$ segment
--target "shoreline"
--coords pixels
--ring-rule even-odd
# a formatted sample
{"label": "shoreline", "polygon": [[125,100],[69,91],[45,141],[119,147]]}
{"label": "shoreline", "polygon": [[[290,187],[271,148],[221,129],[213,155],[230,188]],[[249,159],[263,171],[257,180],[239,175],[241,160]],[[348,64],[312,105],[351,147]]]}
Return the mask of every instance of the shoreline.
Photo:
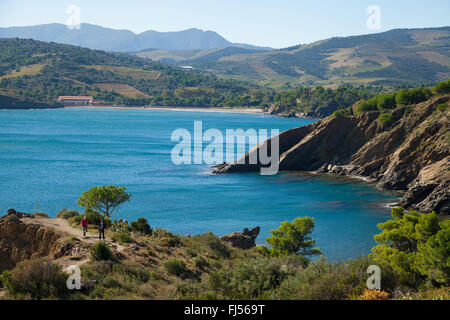
{"label": "shoreline", "polygon": [[261,115],[267,114],[262,109],[242,108],[210,108],[204,107],[206,108],[198,107],[149,107],[145,106],[141,107],[114,106],[63,106],[64,109],[119,109],[142,110],[147,110],[170,111],[174,111],[197,112],[217,112],[234,113],[257,114],[263,114]]}

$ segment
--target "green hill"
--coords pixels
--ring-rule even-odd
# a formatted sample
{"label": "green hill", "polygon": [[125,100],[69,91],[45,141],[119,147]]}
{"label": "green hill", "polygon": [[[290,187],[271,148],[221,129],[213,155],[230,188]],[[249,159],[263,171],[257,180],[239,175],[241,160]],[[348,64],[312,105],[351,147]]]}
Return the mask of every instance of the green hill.
{"label": "green hill", "polygon": [[22,100],[30,100],[47,103],[54,103],[59,95],[82,95],[86,86],[87,93],[97,99],[101,99],[113,104],[134,105],[172,105],[176,106],[191,105],[208,107],[213,106],[219,106],[225,99],[246,94],[256,86],[233,80],[229,81],[217,79],[214,75],[205,74],[195,71],[187,71],[182,69],[126,54],[111,53],[67,45],[20,39],[0,39],[0,94]]}
{"label": "green hill", "polygon": [[247,51],[227,48],[210,51],[195,52],[195,54],[183,56],[175,51],[165,53],[159,52],[136,53],[139,55],[178,64],[187,65],[219,75],[224,78],[247,79],[274,87],[286,86],[286,82],[291,86],[323,85],[327,86],[372,84],[392,87],[428,84],[450,78],[450,26],[442,28],[414,29],[396,29],[384,33],[329,39],[306,45],[301,45],[279,50],[263,52]]}

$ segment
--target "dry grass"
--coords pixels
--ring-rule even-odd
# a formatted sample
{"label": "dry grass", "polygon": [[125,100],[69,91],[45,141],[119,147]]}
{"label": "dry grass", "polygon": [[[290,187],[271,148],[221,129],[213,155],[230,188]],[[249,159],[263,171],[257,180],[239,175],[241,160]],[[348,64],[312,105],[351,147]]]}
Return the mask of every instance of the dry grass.
{"label": "dry grass", "polygon": [[150,96],[136,89],[135,88],[125,84],[105,83],[98,83],[96,84],[92,84],[96,87],[104,91],[113,91],[123,95],[130,98],[139,98],[148,97]]}
{"label": "dry grass", "polygon": [[28,75],[35,75],[37,74],[44,68],[45,64],[33,64],[35,65],[25,66],[21,67],[19,71],[14,70],[10,73],[6,75],[2,76],[0,76],[0,80],[3,79],[13,78]]}
{"label": "dry grass", "polygon": [[98,70],[103,71],[110,71],[115,73],[121,76],[129,76],[133,78],[138,80],[142,79],[149,80],[154,80],[158,79],[161,74],[161,73],[157,71],[145,70],[134,68],[123,67],[117,66],[101,66],[95,65],[97,66],[84,66],[84,67]]}

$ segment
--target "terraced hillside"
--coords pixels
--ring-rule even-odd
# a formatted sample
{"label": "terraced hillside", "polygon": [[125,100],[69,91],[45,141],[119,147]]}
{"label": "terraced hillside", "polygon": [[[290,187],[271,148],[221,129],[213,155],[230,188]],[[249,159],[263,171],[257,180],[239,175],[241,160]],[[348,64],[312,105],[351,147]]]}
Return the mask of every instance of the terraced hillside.
{"label": "terraced hillside", "polygon": [[[209,75],[194,71],[190,71],[141,58],[132,55],[113,53],[60,44],[21,39],[0,39],[0,94],[16,99],[46,103],[54,103],[59,95],[78,95],[86,93],[111,104],[122,105],[191,105],[207,107],[216,106],[229,97],[238,96],[248,93],[254,86],[236,81],[226,81],[218,79],[213,75]],[[183,94],[189,91],[189,95]]]}
{"label": "terraced hillside", "polygon": [[211,72],[225,78],[248,79],[275,87],[288,84],[292,86],[304,85],[322,85],[334,87],[346,84],[357,85],[366,84],[390,86],[409,85],[421,85],[450,78],[450,26],[442,28],[414,29],[396,29],[384,33],[329,39],[306,45],[300,45],[279,50],[260,52],[238,48],[229,48],[204,51],[177,52],[157,50],[135,53],[140,56],[181,65],[188,65],[198,69]]}

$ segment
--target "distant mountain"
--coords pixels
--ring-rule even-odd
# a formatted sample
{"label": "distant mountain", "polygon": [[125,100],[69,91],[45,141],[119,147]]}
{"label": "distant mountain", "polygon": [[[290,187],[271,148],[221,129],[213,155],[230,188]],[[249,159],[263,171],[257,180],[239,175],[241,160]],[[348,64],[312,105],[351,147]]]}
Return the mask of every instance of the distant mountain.
{"label": "distant mountain", "polygon": [[135,53],[140,56],[174,64],[191,66],[195,68],[229,78],[250,79],[260,83],[275,87],[290,85],[295,86],[323,85],[327,86],[371,84],[387,86],[412,85],[422,85],[450,78],[450,26],[440,28],[410,29],[397,29],[382,33],[348,37],[331,38],[306,45],[300,45],[288,48],[263,52],[238,48],[225,48],[202,51],[173,51],[155,50]]}
{"label": "distant mountain", "polygon": [[152,49],[179,50],[191,50],[196,49],[207,50],[219,48],[225,48],[230,46],[255,50],[269,50],[272,48],[254,46],[246,44],[239,44],[230,42],[215,32],[211,31],[204,31],[197,29],[189,29],[184,31],[174,32],[166,32],[148,31],[138,34],[132,32],[127,30],[116,30],[90,24],[81,24],[81,29],[69,29],[66,25],[54,23],[27,27],[16,27],[0,28],[0,38],[21,38],[75,45],[93,49],[109,51],[128,52]]}

